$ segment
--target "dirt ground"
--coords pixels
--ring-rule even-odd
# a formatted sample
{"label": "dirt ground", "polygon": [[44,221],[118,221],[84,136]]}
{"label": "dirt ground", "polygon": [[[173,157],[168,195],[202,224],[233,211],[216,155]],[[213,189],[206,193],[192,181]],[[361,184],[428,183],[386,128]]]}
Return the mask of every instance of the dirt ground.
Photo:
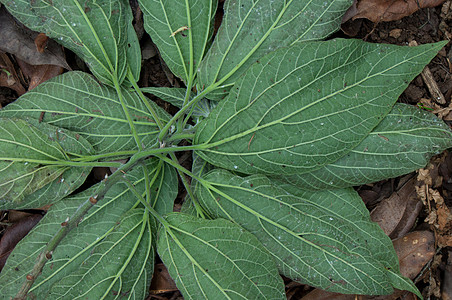
{"label": "dirt ground", "polygon": [[[402,177],[362,186],[356,188],[369,209],[373,220],[378,222],[393,240],[401,263],[402,271],[413,279],[423,295],[425,299],[452,299],[452,213],[452,154],[445,152],[433,158],[431,162],[426,168]],[[452,5],[450,0],[439,6],[422,9],[411,15],[396,21],[374,23],[366,19],[349,20],[342,25],[342,31],[332,37],[356,38],[375,43],[387,43],[401,45],[425,44],[445,40],[450,40],[452,36]],[[452,51],[450,42],[431,62],[423,73],[413,80],[398,100],[413,105],[433,112],[452,127]],[[137,32],[141,38],[144,61],[140,86],[182,86],[183,84],[169,72],[162,62],[149,37],[143,33],[142,22],[139,11],[135,11]],[[285,279],[287,298],[308,300],[319,299],[417,299],[413,294],[401,292],[385,297],[366,297],[354,295],[341,295],[323,292]],[[0,108],[12,102],[32,84],[30,72],[26,71],[15,55],[0,53],[0,63],[13,68],[17,81],[15,86],[0,86]],[[157,264],[149,299],[183,299],[162,264]],[[6,229],[8,224],[16,219],[26,219],[28,223],[24,230],[30,230],[44,212],[40,210],[22,212],[0,211],[0,236]],[[71,68],[87,71],[86,67],[70,51],[66,50],[65,56]],[[150,97],[170,112],[174,113],[174,108],[155,98]],[[187,155],[181,154],[180,160],[185,160],[184,165],[190,166],[190,160]],[[102,177],[103,170],[98,170],[98,177]],[[185,195],[180,192],[179,204]],[[54,74],[62,73],[63,69],[57,69]],[[96,175],[92,175],[90,179],[95,181]]]}

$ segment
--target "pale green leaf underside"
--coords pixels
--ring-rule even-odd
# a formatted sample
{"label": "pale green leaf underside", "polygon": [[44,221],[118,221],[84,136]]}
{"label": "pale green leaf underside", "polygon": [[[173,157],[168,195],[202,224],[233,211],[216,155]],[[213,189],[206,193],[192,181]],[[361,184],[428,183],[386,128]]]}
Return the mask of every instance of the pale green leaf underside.
{"label": "pale green leaf underside", "polygon": [[[186,82],[191,75],[192,79],[196,73],[196,69],[202,59],[208,44],[212,36],[213,22],[218,1],[214,0],[199,0],[195,1],[179,0],[139,0],[140,6],[143,12],[144,23],[144,27],[160,51],[161,56],[172,72]],[[188,28],[173,35],[176,31],[184,27]]]}
{"label": "pale green leaf underside", "polygon": [[167,267],[170,274],[186,299],[285,299],[283,282],[270,255],[254,236],[237,225],[222,219],[210,220],[200,219],[189,215],[178,213],[173,213],[167,216],[167,220],[171,226],[171,230],[181,244],[176,243],[171,235],[163,227],[159,231],[158,245],[157,247],[160,257]]}
{"label": "pale green leaf underside", "polygon": [[411,106],[397,103],[392,110],[385,118],[362,142],[346,155],[337,161],[311,173],[299,175],[291,175],[280,178],[296,185],[301,188],[310,189],[320,189],[353,186],[379,181],[384,179],[397,177],[423,167],[427,164],[432,156],[452,146],[452,133],[448,126],[432,114]]}
{"label": "pale green leaf underside", "polygon": [[[186,89],[180,88],[156,87],[147,87],[145,88],[141,88],[142,92],[150,93],[163,100],[181,109],[183,106]],[[198,117],[207,117],[210,113],[214,106],[208,99],[203,99],[196,103],[191,116]],[[190,100],[195,96],[192,92],[189,99]]]}
{"label": "pale green leaf underside", "polygon": [[[138,201],[125,183],[121,182],[114,185],[107,193],[104,199],[91,209],[79,225],[69,233],[54,252],[52,260],[45,265],[41,276],[37,280],[31,291],[40,299],[45,299],[52,286],[67,276],[77,271],[86,259],[88,259],[94,247],[119,225],[118,223],[124,214],[138,206]],[[98,184],[91,188],[73,196],[64,199],[54,204],[36,227],[18,244],[9,257],[5,266],[0,275],[0,294],[9,297],[14,297],[35,263],[37,256],[61,226],[62,222],[68,217],[72,216],[79,206],[91,196],[95,195],[100,185]],[[135,280],[137,289],[143,289],[142,280],[146,279],[147,290],[153,271],[153,249],[147,248],[148,262],[144,263],[140,262],[141,270],[137,266],[138,262],[133,258],[129,264],[133,267],[133,275],[128,275],[128,280]],[[126,177],[142,195],[145,195],[143,172],[142,167],[137,167],[127,173]],[[146,162],[151,179],[158,168],[159,163],[157,159],[151,159]],[[159,186],[152,185],[153,190]],[[155,228],[150,231],[155,234]]]}
{"label": "pale green leaf underside", "polygon": [[[12,116],[23,117],[27,116],[38,120],[44,111],[43,122],[68,129],[87,139],[93,146],[97,154],[121,151],[136,150],[136,144],[131,132],[127,119],[124,113],[116,91],[109,87],[101,85],[95,81],[93,77],[85,73],[77,72],[68,72],[43,83],[0,111],[0,116]],[[150,113],[136,94],[123,89],[122,93],[130,114],[144,147],[148,147],[156,143],[156,137],[159,131]],[[149,101],[163,122],[169,119],[168,114],[154,103]]]}
{"label": "pale green leaf underside", "polygon": [[140,78],[142,58],[141,53],[141,46],[133,25],[134,18],[132,12],[131,8],[128,4],[127,6],[128,13],[127,11],[126,17],[128,18],[127,23],[127,40],[128,38],[127,47],[127,62],[133,76],[136,82],[138,82]]}
{"label": "pale green leaf underside", "polygon": [[127,26],[123,26],[130,17],[125,15],[131,12],[125,8],[123,1],[117,0],[100,0],[96,1],[72,0],[39,0],[35,1],[17,0],[0,0],[17,19],[28,27],[36,31],[41,32],[54,39],[65,47],[72,50],[84,60],[98,79],[113,86],[113,78],[117,76],[119,83],[123,80],[127,70],[126,50],[127,44]]}
{"label": "pale green leaf underside", "polygon": [[169,213],[173,211],[174,205],[174,200],[176,199],[178,192],[178,178],[176,170],[171,166],[163,162],[159,165],[159,169],[151,180],[152,185],[151,190],[152,203],[154,208],[160,215],[164,215]]}
{"label": "pale green leaf underside", "polygon": [[279,48],[288,46],[298,41],[304,41],[321,40],[339,29],[341,22],[342,16],[353,2],[348,0],[335,0],[331,1],[317,0],[294,0],[284,1],[262,0],[248,1],[233,0],[225,2],[223,20],[211,48],[202,62],[198,70],[198,91],[215,84],[218,88],[215,92],[208,95],[208,99],[218,99],[224,97],[237,79],[255,62],[265,55]]}
{"label": "pale green leaf underside", "polygon": [[25,196],[32,193],[54,180],[65,171],[65,167],[59,166],[48,166],[41,162],[45,161],[54,162],[61,161],[65,161],[67,158],[63,149],[56,139],[57,130],[56,132],[43,131],[24,120],[13,118],[0,118],[0,171],[1,175],[0,184],[0,202],[9,205],[22,202]]}
{"label": "pale green leaf underside", "polygon": [[130,299],[144,299],[148,292],[148,287],[152,274],[155,253],[153,249],[153,235],[152,231],[155,226],[155,222],[150,223],[145,216],[146,212],[142,209],[133,209],[125,214],[118,220],[119,224],[101,241],[90,251],[90,255],[82,262],[79,268],[59,281],[52,287],[47,296],[48,299],[115,299],[117,295],[126,296]]}
{"label": "pale green leaf underside", "polygon": [[[58,159],[65,160],[64,152],[89,155],[94,152],[92,147],[84,138],[76,136],[73,132],[50,125],[31,118],[15,119],[0,118],[0,123],[5,124],[1,129],[7,131],[2,133],[1,151],[2,179],[0,186],[0,208],[5,209],[11,209],[36,208],[59,200],[73,191],[82,184],[92,168],[86,167],[78,168],[74,167],[48,166],[37,161],[54,161],[49,155],[54,152]],[[27,158],[37,160],[36,162],[27,161]],[[41,151],[41,155],[35,151]],[[12,160],[20,160],[13,163]],[[22,152],[26,148],[26,153]],[[50,153],[45,153],[48,149]]]}
{"label": "pale green leaf underside", "polygon": [[365,43],[359,40],[338,39],[325,42],[312,42],[298,43],[270,54],[251,67],[232,89],[230,95],[222,101],[199,126],[193,143],[201,146],[207,149],[196,152],[203,158],[213,164],[228,169],[250,174],[260,173],[281,175],[283,176],[311,172],[337,160],[346,154],[365,138],[372,129],[384,118],[407,85],[423,68],[445,43],[440,43],[414,47],[405,47]]}
{"label": "pale green leaf underside", "polygon": [[[197,194],[202,203],[214,217],[220,217],[230,219],[254,234],[272,254],[282,274],[297,281],[327,290],[342,293],[351,293],[373,295],[387,294],[393,291],[391,279],[386,268],[398,272],[397,259],[390,240],[384,234],[377,224],[371,222],[368,213],[359,197],[353,190],[346,190],[307,192],[299,191],[297,195],[293,195],[275,184],[263,175],[254,175],[243,178],[234,175],[224,170],[214,170],[203,177],[218,191],[210,191],[205,188],[198,189]],[[407,285],[402,288],[411,289]]]}

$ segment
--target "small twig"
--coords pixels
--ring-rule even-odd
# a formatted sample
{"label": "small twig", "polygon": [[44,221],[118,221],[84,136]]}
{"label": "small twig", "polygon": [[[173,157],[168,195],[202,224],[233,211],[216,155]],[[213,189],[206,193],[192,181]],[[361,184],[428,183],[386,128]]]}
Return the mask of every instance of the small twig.
{"label": "small twig", "polygon": [[[425,66],[425,67],[421,73],[421,75],[434,101],[440,104],[445,104],[446,102],[444,95],[443,95],[434,79],[432,74],[428,66]],[[408,46],[416,46],[418,45],[416,41],[411,41]]]}

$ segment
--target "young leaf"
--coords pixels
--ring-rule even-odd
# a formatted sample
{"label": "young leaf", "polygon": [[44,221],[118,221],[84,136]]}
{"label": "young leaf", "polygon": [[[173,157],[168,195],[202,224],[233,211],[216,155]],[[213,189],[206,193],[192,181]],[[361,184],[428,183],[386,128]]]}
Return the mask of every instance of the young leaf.
{"label": "young leaf", "polygon": [[80,0],[73,1],[59,0],[39,0],[35,1],[17,0],[0,0],[15,17],[32,30],[42,32],[54,39],[65,47],[72,50],[84,60],[99,80],[110,85],[114,84],[115,77],[120,84],[126,75],[127,67],[126,53],[127,41],[127,26],[123,26],[129,18],[125,15],[130,12],[124,5],[124,1],[116,0],[84,1]]}
{"label": "young leaf", "polygon": [[[141,88],[141,91],[145,93],[149,93],[179,108],[182,108],[186,91],[186,89],[182,88],[157,87],[144,87],[146,88]],[[191,92],[190,99],[194,96]]]}
{"label": "young leaf", "polygon": [[171,227],[171,233],[162,227],[159,231],[157,245],[157,249],[162,260],[167,267],[170,274],[186,299],[285,299],[283,282],[270,255],[254,236],[237,225],[222,219],[210,220],[200,219],[189,215],[178,213],[171,213],[166,219]]}
{"label": "young leaf", "polygon": [[53,285],[46,296],[49,299],[75,299],[79,298],[90,299],[116,298],[114,296],[126,296],[133,299],[144,299],[148,292],[149,284],[154,266],[154,257],[155,253],[153,243],[155,243],[153,231],[156,227],[154,219],[149,220],[146,212],[142,209],[133,209],[121,217],[117,226],[101,241],[94,246],[89,255],[81,264],[79,268]]}
{"label": "young leaf", "polygon": [[[91,76],[85,73],[77,72],[68,72],[43,83],[0,111],[0,116],[17,116],[38,119],[44,114],[41,119],[45,122],[57,126],[69,129],[87,139],[93,146],[97,154],[137,149],[136,144],[116,91],[109,87],[101,85]],[[151,115],[140,99],[135,93],[122,89],[121,91],[138,133],[144,146],[148,147],[156,143],[158,128]],[[163,122],[169,120],[168,114],[153,102],[149,101]]]}
{"label": "young leaf", "polygon": [[172,72],[186,82],[195,77],[196,73],[196,69],[202,59],[208,44],[212,36],[213,22],[218,1],[214,0],[201,0],[197,1],[177,0],[139,0],[140,6],[143,12],[144,24],[145,29],[159,49],[162,57]]}
{"label": "young leaf", "polygon": [[323,39],[339,29],[341,22],[342,16],[351,5],[353,1],[345,0],[324,1],[320,0],[300,0],[280,1],[266,0],[248,1],[230,0],[225,3],[223,20],[211,48],[202,62],[198,70],[198,76],[199,82],[197,86],[198,91],[215,84],[216,91],[208,95],[208,99],[219,99],[225,96],[230,88],[241,75],[255,62],[265,55],[279,48],[288,46],[299,41],[310,41]]}
{"label": "young leaf", "polygon": [[[135,211],[138,204],[133,194],[124,182],[119,182],[109,190],[103,200],[94,206],[76,228],[69,233],[53,253],[52,258],[45,266],[41,274],[30,291],[39,299],[46,299],[47,295],[54,285],[68,277],[79,274],[80,270],[92,257],[96,247],[105,239],[114,239],[121,224],[124,215],[131,211]],[[36,261],[36,257],[44,248],[66,219],[74,214],[82,203],[95,194],[99,188],[99,183],[89,189],[54,204],[36,227],[18,244],[9,257],[5,266],[0,275],[0,294],[8,298],[15,296]],[[154,227],[155,223],[151,221],[151,228],[147,228],[147,234],[129,243],[130,244],[140,241],[139,250],[140,254],[133,257],[128,263],[133,269],[133,275],[126,269],[124,274],[128,273],[127,278],[121,280],[136,282],[134,289],[137,294],[147,290],[153,270],[154,249],[149,247],[151,235],[156,232]],[[142,168],[138,167],[126,173],[125,178],[131,182],[140,193],[145,194],[145,187]],[[158,165],[158,159],[147,160],[147,165],[151,178]],[[104,272],[102,265],[95,265],[92,270],[82,269],[88,272]],[[146,262],[142,261],[143,256],[148,257]],[[98,252],[94,257],[101,259]],[[81,294],[87,291],[82,289]],[[56,299],[49,296],[48,299]],[[114,235],[109,238],[110,233]]]}
{"label": "young leaf", "polygon": [[[88,175],[91,169],[90,167],[60,167],[56,169],[62,169],[62,174],[56,178],[53,176],[46,177],[44,182],[51,182],[37,189],[33,187],[33,183],[27,185],[28,179],[25,177],[16,181],[16,187],[19,187],[18,183],[22,180],[24,189],[35,190],[29,194],[23,194],[23,200],[11,202],[4,198],[0,200],[0,209],[19,209],[40,207],[58,201],[72,192],[82,184]],[[37,120],[29,118],[25,118],[17,121],[21,124],[25,122],[46,136],[49,142],[54,141],[56,146],[63,150],[66,153],[84,154],[86,155],[93,154],[94,151],[91,145],[83,138],[68,130],[62,129],[45,123],[41,123]],[[33,164],[26,162],[15,164],[18,166],[30,166]],[[13,123],[15,119],[11,119]],[[14,130],[10,133],[14,134]],[[23,159],[25,157],[18,157]]]}
{"label": "young leaf", "polygon": [[151,188],[151,194],[153,206],[154,208],[159,214],[164,215],[169,213],[173,211],[174,205],[174,200],[176,199],[178,192],[178,178],[176,170],[171,166],[165,163],[162,163],[159,170],[156,173],[156,177],[154,182]]}
{"label": "young leaf", "polygon": [[204,159],[213,164],[227,169],[249,174],[260,173],[282,175],[302,174],[313,171],[337,160],[346,154],[365,138],[369,133],[387,114],[410,80],[416,76],[444,44],[443,42],[415,47],[404,47],[389,45],[370,44],[357,40],[338,39],[325,42],[310,42],[298,43],[270,54],[251,67],[244,76],[237,82],[229,96],[221,102],[203,122],[198,125],[194,143],[206,149],[196,152]]}
{"label": "young leaf", "polygon": [[[261,175],[254,175],[242,178],[223,170],[215,170],[204,176],[208,186],[198,190],[197,195],[213,217],[224,217],[240,225],[257,237],[273,256],[282,274],[297,281],[334,292],[373,295],[387,294],[392,292],[392,277],[388,273],[388,269],[398,274],[397,258],[390,241],[376,224],[371,223],[369,215],[361,200],[354,190],[334,191],[305,192],[298,195],[294,195],[272,183],[271,180]],[[413,290],[411,285],[405,284],[402,289]]]}
{"label": "young leaf", "polygon": [[[171,104],[181,109],[183,106],[186,89],[180,88],[155,87],[154,87],[148,87],[140,89],[144,92],[150,93]],[[192,116],[199,117],[207,117],[210,113],[210,111],[214,108],[214,104],[210,101],[206,99],[202,99],[195,105]],[[195,96],[194,93],[191,93],[190,100]]]}
{"label": "young leaf", "polygon": [[[39,128],[24,120],[13,118],[0,118],[0,169],[2,173],[0,181],[0,200],[3,207],[13,207],[21,204],[26,196],[38,190],[54,180],[65,171],[67,167],[55,165],[58,161],[65,162],[68,158],[60,142],[59,133],[63,131],[58,128]],[[75,137],[72,141],[72,147],[78,148],[78,150],[84,154],[89,154],[89,149],[84,149],[82,144],[75,140]]]}
{"label": "young leaf", "polygon": [[133,25],[133,20],[134,20],[131,8],[128,4],[127,9],[128,11],[126,15],[128,17],[127,28],[127,36],[128,40],[127,45],[127,63],[131,70],[133,76],[136,81],[140,80],[141,66],[142,60],[140,43],[139,41]]}
{"label": "young leaf", "polygon": [[427,164],[432,156],[452,146],[452,132],[446,124],[431,114],[412,106],[397,103],[392,110],[383,120],[365,139],[346,155],[337,161],[313,172],[300,175],[295,174],[280,178],[296,185],[301,188],[310,189],[320,189],[353,186],[379,181],[384,179],[397,177],[423,167]]}

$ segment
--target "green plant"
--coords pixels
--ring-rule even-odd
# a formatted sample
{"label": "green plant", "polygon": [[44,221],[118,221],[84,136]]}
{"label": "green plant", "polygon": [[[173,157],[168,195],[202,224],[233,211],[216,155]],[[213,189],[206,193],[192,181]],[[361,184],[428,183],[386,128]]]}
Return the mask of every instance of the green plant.
{"label": "green plant", "polygon": [[[388,294],[395,288],[419,292],[410,280],[400,275],[397,258],[390,241],[376,224],[371,222],[367,210],[352,186],[398,176],[424,166],[432,155],[452,146],[452,134],[448,127],[434,116],[417,108],[395,103],[399,94],[446,43],[407,47],[371,44],[356,40],[337,39],[321,41],[339,28],[341,16],[352,3],[348,0],[324,1],[284,1],[280,0],[226,1],[223,22],[212,42],[216,0],[140,0],[145,26],[171,71],[185,82],[187,89],[139,88],[136,83],[140,73],[141,56],[138,40],[131,24],[132,16],[128,2],[123,0],[74,1],[52,0],[1,0],[11,13],[28,27],[45,33],[76,53],[86,62],[95,77],[81,72],[68,72],[40,85],[0,111],[1,209],[18,209],[53,204],[43,219],[14,250],[0,276],[0,292],[5,298],[34,296],[38,299],[58,299],[145,298],[152,274],[156,249],[186,299],[284,299],[284,286],[279,273],[302,283],[341,293]],[[103,181],[77,194],[70,194],[82,184],[94,165],[120,168]],[[173,117],[143,95],[147,91],[181,108]],[[188,193],[181,213],[172,211],[177,192],[178,174]],[[181,167],[175,155],[179,151],[194,151],[191,171]],[[182,140],[190,141],[191,146],[178,146]],[[125,164],[115,160],[128,158]]]}

